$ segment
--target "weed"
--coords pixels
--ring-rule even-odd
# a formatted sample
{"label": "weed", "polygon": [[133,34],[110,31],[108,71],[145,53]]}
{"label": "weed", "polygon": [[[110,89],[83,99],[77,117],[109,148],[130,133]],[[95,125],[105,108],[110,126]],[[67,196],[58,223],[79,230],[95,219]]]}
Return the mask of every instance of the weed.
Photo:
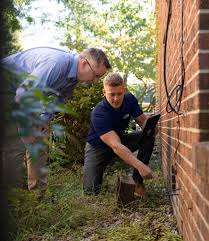
{"label": "weed", "polygon": [[102,191],[98,196],[88,196],[83,194],[82,185],[82,166],[74,166],[73,170],[66,169],[61,167],[55,163],[51,166],[48,184],[48,189],[42,201],[38,200],[36,192],[30,192],[19,189],[12,190],[10,196],[10,207],[11,219],[17,228],[12,234],[12,240],[19,241],[120,241],[127,241],[132,240],[147,241],[178,241],[182,240],[177,231],[175,218],[173,215],[169,200],[163,193],[165,186],[164,180],[161,176],[158,160],[157,162],[158,153],[152,157],[151,165],[155,172],[160,178],[156,181],[151,180],[145,182],[147,191],[144,198],[136,200],[128,206],[124,208],[117,207],[116,198],[116,190],[117,170],[112,167],[114,171],[106,174]]}

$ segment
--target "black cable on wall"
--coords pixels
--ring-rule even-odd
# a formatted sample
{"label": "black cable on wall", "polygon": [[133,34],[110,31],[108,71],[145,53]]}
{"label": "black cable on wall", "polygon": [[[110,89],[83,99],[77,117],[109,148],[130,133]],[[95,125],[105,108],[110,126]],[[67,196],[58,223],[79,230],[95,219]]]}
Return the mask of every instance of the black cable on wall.
{"label": "black cable on wall", "polygon": [[[166,109],[167,113],[169,113],[173,112],[178,115],[181,115],[180,110],[183,93],[183,89],[185,80],[185,70],[183,52],[184,39],[183,38],[183,24],[184,26],[183,19],[183,0],[181,0],[181,5],[182,9],[181,14],[181,40],[180,44],[181,52],[180,50],[181,56],[180,55],[181,65],[181,83],[176,85],[169,94],[167,83],[167,68],[166,64],[167,56],[168,33],[171,18],[172,14],[172,2],[173,1],[169,0],[167,1],[168,5],[168,12],[166,22],[166,28],[165,30],[163,44],[164,42],[164,54],[163,73],[163,77],[167,100]],[[174,102],[171,100],[175,98]]]}
{"label": "black cable on wall", "polygon": [[185,79],[185,75],[184,54],[183,48],[184,46],[184,36],[183,32],[184,28],[184,21],[183,17],[184,11],[184,0],[180,0],[181,2],[180,6],[181,6],[180,12],[182,13],[180,14],[181,20],[181,29],[180,34],[181,32],[180,47],[180,54],[181,76],[181,80],[180,84],[176,84],[173,89],[169,92],[167,84],[167,63],[168,35],[169,29],[172,13],[172,0],[167,0],[168,7],[167,5],[167,7],[168,11],[164,36],[163,42],[164,46],[163,67],[163,78],[166,95],[167,99],[166,110],[167,113],[174,113],[178,116],[177,125],[177,133],[176,131],[177,139],[177,144],[175,149],[174,158],[171,159],[174,160],[174,165],[171,165],[170,160],[168,163],[168,173],[170,176],[171,181],[170,186],[173,191],[173,183],[172,178],[177,175],[176,167],[176,163],[175,161],[177,152],[180,145],[180,115],[183,115],[180,111],[184,85]]}

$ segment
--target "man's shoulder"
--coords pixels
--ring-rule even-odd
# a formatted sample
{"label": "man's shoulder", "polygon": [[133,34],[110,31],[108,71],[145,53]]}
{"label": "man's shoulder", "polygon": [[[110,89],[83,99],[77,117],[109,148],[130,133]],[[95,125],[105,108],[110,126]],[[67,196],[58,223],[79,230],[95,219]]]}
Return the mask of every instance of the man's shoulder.
{"label": "man's shoulder", "polygon": [[95,118],[99,118],[104,120],[104,119],[108,118],[108,120],[111,116],[111,112],[112,113],[111,109],[107,104],[104,98],[103,100],[98,103],[94,108],[92,112],[92,113],[91,117]]}
{"label": "man's shoulder", "polygon": [[105,111],[106,107],[105,109],[104,99],[102,100],[98,103],[97,104],[94,108],[93,111],[93,113],[100,112],[101,112]]}
{"label": "man's shoulder", "polygon": [[127,91],[124,96],[126,99],[135,99],[136,98],[131,92]]}
{"label": "man's shoulder", "polygon": [[130,92],[126,92],[124,96],[124,100],[126,103],[130,103],[130,104],[137,101],[136,97]]}

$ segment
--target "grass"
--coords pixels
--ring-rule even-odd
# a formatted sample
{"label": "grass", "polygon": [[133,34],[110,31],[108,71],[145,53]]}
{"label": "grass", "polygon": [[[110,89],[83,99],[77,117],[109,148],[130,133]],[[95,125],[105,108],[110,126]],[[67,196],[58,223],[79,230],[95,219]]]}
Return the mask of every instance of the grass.
{"label": "grass", "polygon": [[[73,170],[65,169],[52,164],[50,171],[48,188],[45,196],[43,200],[39,201],[37,197],[37,193],[19,189],[12,190],[10,197],[10,207],[11,218],[16,228],[12,234],[13,240],[18,241],[127,241],[131,240],[138,241],[153,241],[157,240],[162,241],[178,241],[182,240],[178,234],[177,230],[175,217],[172,215],[172,211],[169,200],[164,194],[165,186],[162,176],[156,181],[146,181],[147,192],[145,198],[140,200],[136,200],[128,206],[123,208],[117,207],[116,198],[116,183],[118,170],[122,166],[114,166],[109,169],[110,174],[105,176],[105,180],[101,194],[97,196],[87,196],[83,194],[82,187],[82,168],[78,166]],[[152,159],[151,166],[160,177],[161,173],[159,169],[158,156],[156,153]]]}

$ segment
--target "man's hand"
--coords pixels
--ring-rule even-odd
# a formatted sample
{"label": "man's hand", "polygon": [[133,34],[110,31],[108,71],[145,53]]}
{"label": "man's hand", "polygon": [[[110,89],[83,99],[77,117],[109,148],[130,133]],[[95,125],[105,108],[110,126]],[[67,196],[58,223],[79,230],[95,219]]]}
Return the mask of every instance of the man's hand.
{"label": "man's hand", "polygon": [[153,178],[153,174],[150,168],[142,162],[136,158],[133,154],[127,147],[122,144],[120,139],[118,135],[113,131],[111,131],[101,136],[100,137],[102,141],[112,148],[112,149],[116,155],[117,155],[128,164],[133,167],[136,168],[143,178],[148,179],[149,179]]}
{"label": "man's hand", "polygon": [[154,176],[151,169],[146,165],[141,162],[139,167],[137,169],[141,176],[145,179],[152,179]]}
{"label": "man's hand", "polygon": [[36,142],[36,138],[32,136],[28,137],[21,137],[22,142],[25,144],[34,144]]}
{"label": "man's hand", "polygon": [[[140,114],[142,115],[138,116],[135,120],[139,126],[140,126],[143,130],[145,126],[147,121],[149,118],[149,116],[144,115],[146,114]],[[150,135],[155,136],[158,134],[158,127],[156,124],[155,130],[150,129],[150,130],[147,131],[147,136],[152,136]]]}

